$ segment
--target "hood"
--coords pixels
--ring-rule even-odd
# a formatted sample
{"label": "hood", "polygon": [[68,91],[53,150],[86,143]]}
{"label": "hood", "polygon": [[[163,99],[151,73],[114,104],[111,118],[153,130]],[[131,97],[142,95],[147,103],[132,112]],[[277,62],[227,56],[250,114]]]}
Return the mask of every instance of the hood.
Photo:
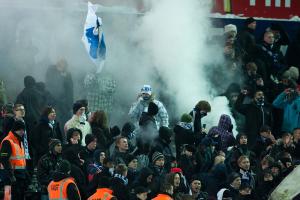
{"label": "hood", "polygon": [[62,156],[63,156],[63,159],[65,159],[70,162],[70,163],[80,167],[81,165],[81,163],[76,151],[74,148],[70,148],[64,152]]}
{"label": "hood", "polygon": [[146,183],[147,177],[154,174],[152,170],[150,168],[146,167],[147,168],[143,168],[140,172],[139,179],[138,177],[139,183]]}
{"label": "hood", "polygon": [[211,172],[214,177],[221,180],[225,180],[227,179],[226,170],[227,172],[225,164],[217,164],[217,165],[213,167],[212,172]]}
{"label": "hood", "polygon": [[219,128],[225,131],[231,131],[230,129],[232,126],[232,124],[230,116],[225,114],[222,114],[219,120],[218,127]]}
{"label": "hood", "polygon": [[60,172],[56,172],[56,170],[53,174],[52,178],[54,179],[52,180],[56,182],[66,178],[71,177],[68,175]]}

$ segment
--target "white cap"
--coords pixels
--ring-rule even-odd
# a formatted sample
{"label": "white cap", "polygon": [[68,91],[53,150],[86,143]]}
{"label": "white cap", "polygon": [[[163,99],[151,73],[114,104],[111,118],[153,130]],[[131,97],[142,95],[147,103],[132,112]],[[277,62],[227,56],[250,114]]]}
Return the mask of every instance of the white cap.
{"label": "white cap", "polygon": [[236,26],[232,24],[227,24],[229,25],[225,25],[224,28],[224,32],[225,34],[228,33],[232,31],[236,33],[237,35],[237,27]]}
{"label": "white cap", "polygon": [[152,91],[152,89],[150,85],[144,85],[141,90],[141,93],[145,93],[151,95]]}

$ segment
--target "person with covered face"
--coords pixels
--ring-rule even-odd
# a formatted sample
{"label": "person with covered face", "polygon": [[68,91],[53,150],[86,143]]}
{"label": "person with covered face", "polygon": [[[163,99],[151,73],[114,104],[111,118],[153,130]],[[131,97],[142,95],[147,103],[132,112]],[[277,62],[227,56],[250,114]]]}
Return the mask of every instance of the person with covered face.
{"label": "person with covered face", "polygon": [[260,128],[264,125],[268,125],[272,127],[273,123],[272,106],[265,101],[265,97],[263,91],[258,90],[253,93],[253,99],[249,102],[244,104],[245,96],[250,93],[246,90],[242,90],[235,104],[235,107],[239,113],[243,114],[245,117],[245,123],[244,132],[247,134],[249,147],[251,148],[255,143],[257,139]]}
{"label": "person with covered face", "polygon": [[204,101],[206,100],[202,100],[198,102],[194,108],[189,114],[193,117],[193,130],[195,134],[200,135],[202,134],[202,126],[201,119],[207,115],[207,113],[211,111],[211,107],[209,103],[210,102]]}
{"label": "person with covered face", "polygon": [[233,126],[230,116],[225,114],[222,114],[219,120],[218,126],[215,126],[210,129],[208,133],[208,136],[212,138],[217,142],[218,142],[217,150],[221,150],[224,152],[226,152],[228,147],[233,146],[235,140],[232,132]]}
{"label": "person with covered face", "polygon": [[[90,125],[88,121],[87,122],[86,110],[86,106],[79,102],[77,102],[73,104],[73,115],[71,119],[66,122],[64,127],[65,135],[69,129],[73,128],[77,128],[81,130],[82,134],[82,138],[85,138],[86,135],[92,133],[92,130]],[[86,143],[82,144],[85,145],[85,144]]]}
{"label": "person with covered face", "polygon": [[150,85],[144,85],[142,88],[140,93],[136,102],[132,105],[128,114],[129,116],[136,125],[138,128],[138,124],[140,117],[141,117],[143,112],[148,112],[148,107],[150,102],[152,102],[156,104],[158,108],[158,112],[155,116],[156,123],[157,125],[157,130],[160,126],[164,126],[168,127],[169,125],[169,118],[168,113],[162,102],[159,101],[155,99],[153,92],[152,94],[152,89]]}

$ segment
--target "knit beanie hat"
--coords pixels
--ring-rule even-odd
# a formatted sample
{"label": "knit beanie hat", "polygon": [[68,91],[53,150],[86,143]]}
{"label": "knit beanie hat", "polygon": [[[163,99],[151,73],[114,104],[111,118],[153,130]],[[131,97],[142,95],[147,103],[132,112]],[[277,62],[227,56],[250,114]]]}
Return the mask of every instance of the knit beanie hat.
{"label": "knit beanie hat", "polygon": [[299,77],[299,72],[298,68],[291,66],[293,67],[291,67],[283,73],[281,78],[284,79],[289,79],[289,80],[291,79],[295,81],[297,81]]}
{"label": "knit beanie hat", "polygon": [[162,140],[163,139],[167,141],[171,139],[170,138],[172,137],[172,130],[170,128],[163,126],[162,125],[159,129],[159,136]]}
{"label": "knit beanie hat", "polygon": [[52,151],[57,144],[61,144],[61,141],[58,139],[50,139],[48,146],[49,146],[49,150]]}
{"label": "knit beanie hat", "polygon": [[245,25],[247,26],[252,23],[255,22],[255,19],[252,17],[248,18],[245,20]]}
{"label": "knit beanie hat", "polygon": [[19,120],[18,120],[14,122],[11,130],[12,131],[22,130],[20,129],[25,130],[25,123],[23,121]]}
{"label": "knit beanie hat", "polygon": [[142,186],[138,186],[134,189],[134,193],[137,194],[146,193],[147,192],[148,194],[149,190],[148,189]]}
{"label": "knit beanie hat", "polygon": [[225,25],[224,28],[224,32],[225,34],[231,32],[231,31],[236,33],[237,35],[237,27],[236,26],[232,24],[227,24],[229,25]]}
{"label": "knit beanie hat", "polygon": [[152,158],[152,162],[154,163],[158,160],[165,157],[164,156],[162,153],[156,151],[156,152],[153,153]]}
{"label": "knit beanie hat", "polygon": [[79,102],[75,102],[73,105],[73,114],[77,114],[75,113],[81,108],[85,106]]}
{"label": "knit beanie hat", "polygon": [[86,147],[88,145],[96,139],[96,137],[92,134],[87,134],[85,137],[85,141]]}
{"label": "knit beanie hat", "polygon": [[110,127],[110,132],[113,138],[114,137],[119,136],[121,132],[120,128],[116,125],[114,126],[111,128]]}
{"label": "knit beanie hat", "polygon": [[182,169],[180,168],[175,167],[170,169],[172,170],[169,172],[174,173],[182,173]]}
{"label": "knit beanie hat", "polygon": [[128,138],[131,133],[135,130],[135,127],[133,123],[129,122],[127,122],[127,124],[126,122],[122,128],[122,132],[121,135]]}
{"label": "knit beanie hat", "polygon": [[154,102],[150,102],[148,106],[148,111],[147,111],[149,115],[153,116],[157,114],[158,112],[158,107]]}
{"label": "knit beanie hat", "polygon": [[69,174],[67,173],[71,171],[71,166],[70,162],[66,160],[63,160],[58,164],[57,171],[62,173],[65,174]]}
{"label": "knit beanie hat", "polygon": [[192,116],[186,113],[184,113],[181,117],[181,122],[190,123],[191,123],[193,119]]}
{"label": "knit beanie hat", "polygon": [[145,93],[151,95],[152,93],[152,89],[150,85],[144,85],[141,90],[141,93]]}

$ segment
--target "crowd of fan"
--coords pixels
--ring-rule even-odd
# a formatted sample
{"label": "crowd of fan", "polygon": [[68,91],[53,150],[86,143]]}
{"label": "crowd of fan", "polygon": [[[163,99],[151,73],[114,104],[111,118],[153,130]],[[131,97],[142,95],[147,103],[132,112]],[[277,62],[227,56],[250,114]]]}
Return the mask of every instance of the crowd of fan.
{"label": "crowd of fan", "polygon": [[[24,199],[32,176],[36,174],[39,186],[38,199],[76,199],[161,200],[177,199],[182,200],[228,199],[239,200],[266,200],[279,183],[298,165],[300,158],[300,90],[298,86],[300,61],[300,31],[296,41],[292,42],[279,24],[273,24],[266,31],[261,42],[255,38],[256,21],[249,17],[245,22],[245,28],[238,34],[236,26],[230,24],[225,26],[224,40],[225,71],[235,77],[224,94],[228,98],[233,115],[237,124],[238,134],[234,138],[232,119],[227,115],[221,113],[219,124],[206,131],[201,121],[212,109],[208,101],[200,100],[189,113],[182,114],[180,121],[170,128],[168,112],[162,103],[153,97],[151,85],[144,85],[137,100],[128,111],[132,122],[127,122],[120,128],[109,124],[107,114],[102,110],[89,113],[87,100],[78,100],[73,105],[73,116],[61,126],[56,119],[56,110],[62,110],[63,105],[58,109],[54,106],[46,106],[41,113],[40,105],[35,97],[41,92],[32,77],[28,76],[24,79],[25,87],[14,104],[5,104],[2,108],[1,119],[0,182],[5,194],[15,199]],[[289,45],[285,55],[281,52],[281,45]],[[49,102],[50,94],[46,94],[43,102]],[[40,121],[35,118],[40,114]]]}

